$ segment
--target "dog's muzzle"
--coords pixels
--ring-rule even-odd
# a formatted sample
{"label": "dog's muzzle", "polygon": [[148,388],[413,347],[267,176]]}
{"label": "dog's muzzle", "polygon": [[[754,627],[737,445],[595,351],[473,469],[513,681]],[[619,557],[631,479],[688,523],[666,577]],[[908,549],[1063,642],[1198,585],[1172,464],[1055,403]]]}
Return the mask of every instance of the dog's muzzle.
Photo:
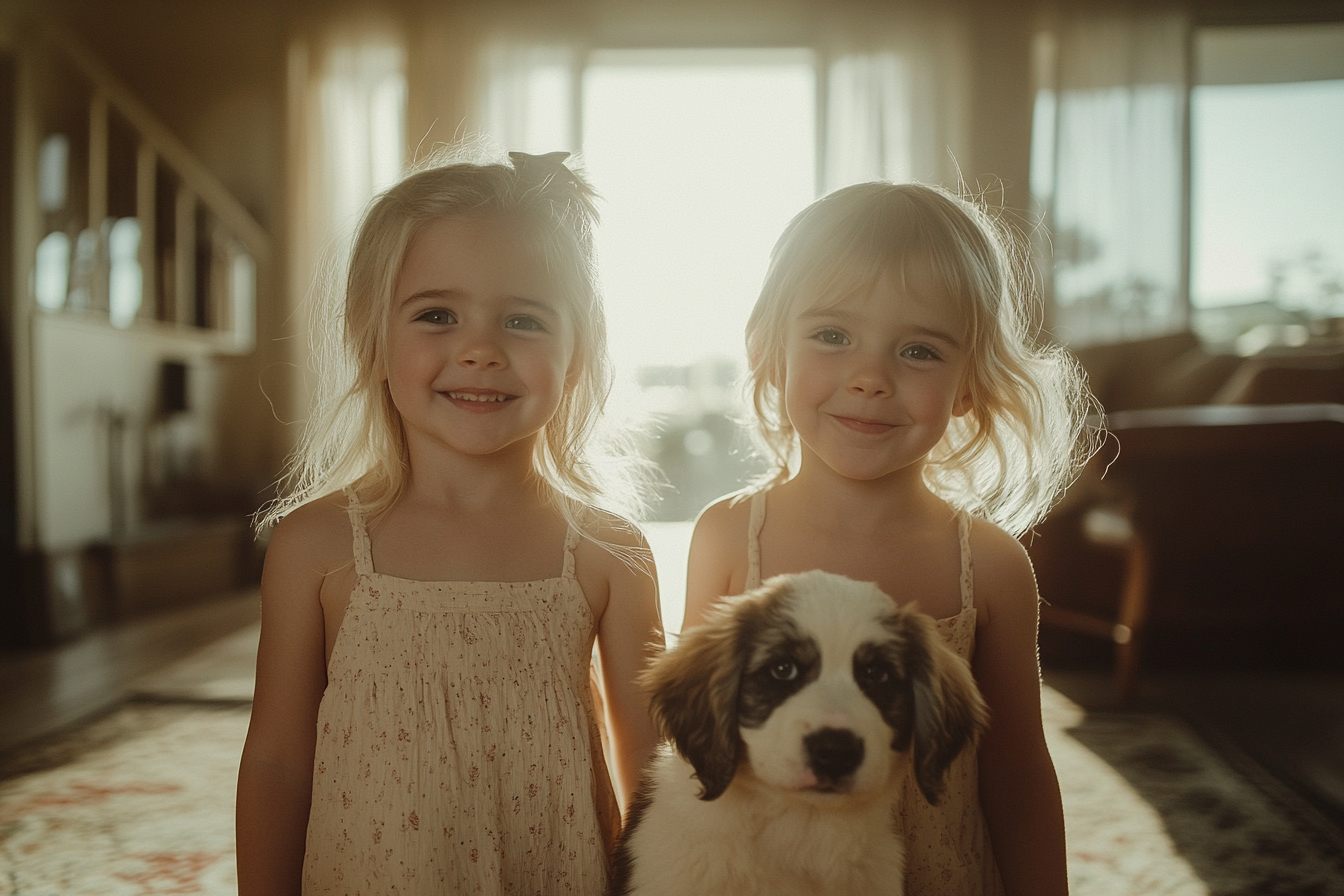
{"label": "dog's muzzle", "polygon": [[865,753],[864,742],[853,732],[846,729],[823,728],[806,736],[803,741],[809,767],[817,779],[819,790],[827,791],[846,790],[852,782],[852,777],[862,763]]}

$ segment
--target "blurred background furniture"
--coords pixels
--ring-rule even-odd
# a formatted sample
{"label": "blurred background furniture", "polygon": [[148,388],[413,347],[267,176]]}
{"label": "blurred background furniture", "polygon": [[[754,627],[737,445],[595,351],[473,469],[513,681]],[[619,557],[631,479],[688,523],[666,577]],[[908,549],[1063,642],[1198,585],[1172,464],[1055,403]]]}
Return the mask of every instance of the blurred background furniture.
{"label": "blurred background furniture", "polygon": [[0,603],[0,647],[21,648],[74,639],[92,627],[231,591],[257,578],[260,554],[247,522],[273,477],[276,423],[258,384],[263,361],[256,348],[257,304],[273,300],[273,238],[215,174],[73,32],[47,21],[32,26],[0,67],[3,118],[13,132],[6,159],[15,175],[0,192],[12,208],[8,273],[12,278],[4,390],[12,420],[12,452],[0,458],[6,482],[0,565],[10,570],[7,599]]}
{"label": "blurred background furniture", "polygon": [[1095,661],[1098,639],[1113,643],[1116,700],[1132,701],[1142,660],[1179,668],[1302,668],[1335,657],[1344,632],[1344,422],[1344,351],[1273,352],[1247,359],[1207,354],[1193,337],[1178,336],[1078,353],[1106,410],[1107,441],[1077,484],[1027,540],[1042,590],[1042,660],[1055,665]]}

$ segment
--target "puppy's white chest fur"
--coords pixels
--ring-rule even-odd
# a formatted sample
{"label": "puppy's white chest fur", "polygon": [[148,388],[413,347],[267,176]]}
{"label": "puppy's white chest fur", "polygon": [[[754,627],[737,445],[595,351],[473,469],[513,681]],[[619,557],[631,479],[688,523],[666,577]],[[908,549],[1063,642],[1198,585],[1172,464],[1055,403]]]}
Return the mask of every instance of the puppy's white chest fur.
{"label": "puppy's white chest fur", "polygon": [[631,892],[653,896],[678,896],[693,893],[745,896],[814,896],[818,894],[900,894],[904,870],[904,848],[893,828],[893,801],[889,792],[865,801],[838,795],[784,793],[759,781],[745,767],[722,795],[712,802],[702,801],[692,765],[671,750],[663,750],[651,766],[648,782],[657,798],[657,810],[646,814],[628,839],[627,848],[639,857],[629,880]]}

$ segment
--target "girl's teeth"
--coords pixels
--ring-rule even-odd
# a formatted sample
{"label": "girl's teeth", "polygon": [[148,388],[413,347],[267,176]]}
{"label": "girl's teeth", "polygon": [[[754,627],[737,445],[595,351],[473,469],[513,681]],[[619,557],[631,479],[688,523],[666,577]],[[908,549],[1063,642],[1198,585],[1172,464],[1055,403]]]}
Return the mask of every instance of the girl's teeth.
{"label": "girl's teeth", "polygon": [[462,393],[449,393],[450,397],[457,399],[480,402],[501,402],[505,400],[506,396],[500,395],[478,395]]}

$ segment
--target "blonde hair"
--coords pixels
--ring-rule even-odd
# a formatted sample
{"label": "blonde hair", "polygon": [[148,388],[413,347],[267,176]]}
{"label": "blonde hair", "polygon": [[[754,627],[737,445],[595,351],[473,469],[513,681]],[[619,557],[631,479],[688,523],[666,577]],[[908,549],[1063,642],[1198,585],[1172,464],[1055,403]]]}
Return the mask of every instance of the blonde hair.
{"label": "blonde hair", "polygon": [[914,272],[928,275],[936,294],[957,301],[969,328],[967,383],[972,409],[953,419],[923,470],[928,487],[955,507],[985,518],[1017,536],[1036,523],[1077,475],[1096,447],[1097,433],[1086,425],[1086,416],[1097,408],[1078,364],[1065,349],[1039,340],[1038,297],[1031,285],[1024,253],[1010,231],[973,202],[937,186],[875,182],[842,188],[815,202],[792,219],[773,249],[765,281],[746,328],[750,389],[758,431],[772,465],[764,483],[779,483],[789,478],[798,438],[784,411],[785,327],[800,312],[867,293],[885,273],[908,285]]}
{"label": "blonde hair", "polygon": [[[594,246],[597,214],[594,191],[581,174],[563,164],[564,153],[541,156],[511,153],[511,164],[489,159],[480,147],[461,144],[440,150],[369,204],[355,233],[343,295],[335,290],[315,317],[317,390],[307,425],[281,481],[281,496],[258,513],[258,528],[266,527],[306,502],[346,488],[357,488],[360,505],[374,520],[393,506],[406,486],[409,462],[402,422],[383,377],[393,294],[409,244],[425,224],[446,218],[501,218],[515,225],[545,259],[564,312],[573,318],[575,337],[572,374],[558,408],[536,439],[531,466],[547,497],[571,525],[591,536],[593,517],[585,508],[600,504],[619,514],[636,515],[645,491],[633,452],[614,450],[617,437],[600,426],[603,406],[613,382]],[[594,456],[610,445],[611,455]]]}

